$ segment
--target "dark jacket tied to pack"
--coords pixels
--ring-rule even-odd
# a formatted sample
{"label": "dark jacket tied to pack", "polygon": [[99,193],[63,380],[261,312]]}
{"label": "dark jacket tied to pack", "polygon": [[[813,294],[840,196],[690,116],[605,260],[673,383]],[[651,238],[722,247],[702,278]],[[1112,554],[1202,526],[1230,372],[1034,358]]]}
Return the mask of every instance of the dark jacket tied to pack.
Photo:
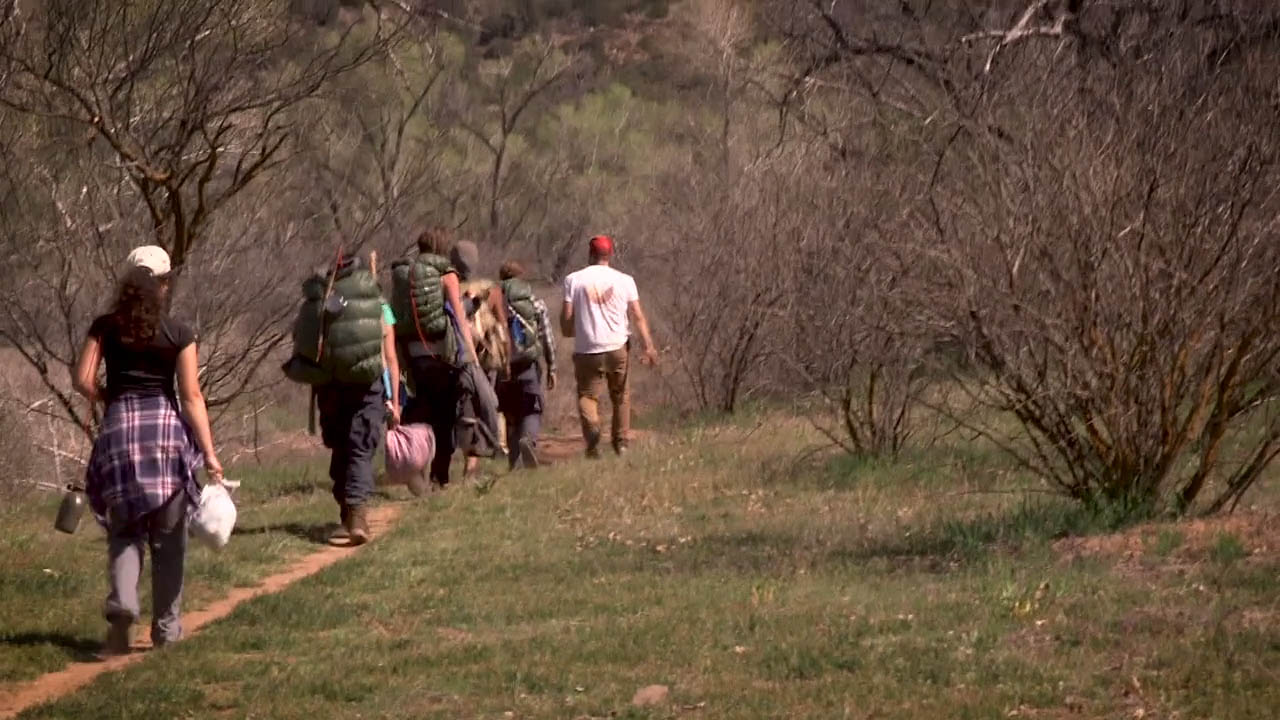
{"label": "dark jacket tied to pack", "polygon": [[501,282],[502,293],[511,311],[509,319],[510,333],[515,345],[515,353],[511,359],[513,373],[528,367],[539,360],[542,354],[541,337],[538,331],[539,317],[533,301],[534,297],[532,287],[526,282],[517,278],[511,278]]}
{"label": "dark jacket tied to pack", "polygon": [[460,347],[459,341],[447,311],[442,279],[447,274],[454,271],[449,260],[439,255],[421,253],[413,260],[398,260],[392,264],[392,283],[391,306],[398,320],[396,327],[397,340],[402,343],[421,342],[426,353],[456,365]]}
{"label": "dark jacket tied to pack", "polygon": [[381,353],[382,333],[382,299],[380,290],[371,273],[354,258],[339,265],[330,288],[330,278],[320,273],[308,277],[302,284],[303,301],[293,328],[293,357],[281,368],[291,380],[310,385],[326,385],[332,383],[369,384],[381,377],[383,366]]}

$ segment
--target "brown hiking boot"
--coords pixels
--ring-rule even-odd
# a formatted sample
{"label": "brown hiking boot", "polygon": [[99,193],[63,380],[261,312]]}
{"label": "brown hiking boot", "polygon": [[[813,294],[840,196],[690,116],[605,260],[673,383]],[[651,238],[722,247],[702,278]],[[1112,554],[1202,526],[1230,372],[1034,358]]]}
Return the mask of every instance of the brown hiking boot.
{"label": "brown hiking boot", "polygon": [[367,516],[369,512],[364,504],[348,507],[348,519],[346,524],[350,539],[350,545],[361,545],[369,541],[371,537]]}
{"label": "brown hiking boot", "polygon": [[329,540],[344,540],[350,537],[348,528],[349,524],[349,509],[344,505],[340,505],[340,521],[338,527],[333,530],[329,535]]}
{"label": "brown hiking boot", "polygon": [[104,645],[101,652],[102,657],[109,657],[128,654],[131,650],[131,631],[132,621],[125,619],[113,619],[109,625]]}
{"label": "brown hiking boot", "polygon": [[536,455],[532,441],[527,438],[521,438],[518,444],[518,454],[512,464],[512,468],[536,469],[539,465],[539,461]]}
{"label": "brown hiking boot", "polygon": [[586,437],[586,450],[585,454],[588,459],[599,459],[601,456],[599,448],[600,439],[600,433],[597,431],[590,431]]}

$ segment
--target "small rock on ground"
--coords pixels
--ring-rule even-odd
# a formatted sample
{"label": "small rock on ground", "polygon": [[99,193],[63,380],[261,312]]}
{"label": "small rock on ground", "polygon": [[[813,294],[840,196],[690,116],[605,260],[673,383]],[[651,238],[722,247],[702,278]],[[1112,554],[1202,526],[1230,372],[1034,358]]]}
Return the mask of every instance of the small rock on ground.
{"label": "small rock on ground", "polygon": [[640,707],[658,705],[665,703],[669,694],[669,688],[664,685],[651,685],[637,690],[630,703],[634,706]]}

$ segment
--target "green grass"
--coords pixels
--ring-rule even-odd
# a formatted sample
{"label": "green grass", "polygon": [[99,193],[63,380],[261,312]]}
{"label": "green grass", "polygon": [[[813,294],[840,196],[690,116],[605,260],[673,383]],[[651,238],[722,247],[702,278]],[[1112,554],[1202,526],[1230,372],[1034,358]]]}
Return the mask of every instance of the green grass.
{"label": "green grass", "polygon": [[1168,528],[1159,532],[1152,542],[1151,545],[1152,552],[1159,557],[1167,557],[1185,543],[1185,537],[1179,530]]}
{"label": "green grass", "polygon": [[[656,437],[624,460],[567,463],[531,474],[503,477],[483,494],[462,487],[411,505],[395,530],[356,555],[275,595],[252,600],[199,635],[24,717],[428,718],[1129,717],[1272,717],[1280,701],[1280,624],[1276,608],[1279,565],[1271,553],[1252,552],[1249,535],[1223,533],[1201,544],[1138,527],[1140,554],[1064,553],[1055,538],[1110,540],[1107,526],[1052,498],[1004,493],[1028,482],[994,456],[942,447],[890,464],[850,464],[803,453],[815,439],[801,424],[775,419],[766,427],[701,425],[677,435]],[[631,694],[650,683],[672,688],[668,705],[633,709]],[[91,616],[99,599],[92,593],[76,607]],[[52,585],[41,592],[57,597],[74,591]]]}
{"label": "green grass", "polygon": [[[6,532],[0,542],[0,678],[0,693],[9,685],[63,667],[67,662],[89,660],[98,651],[106,628],[100,611],[106,592],[105,533],[87,512],[76,535],[57,533],[52,526],[60,496],[33,493],[23,507],[0,514]],[[244,482],[237,494],[239,517],[235,538],[223,551],[215,552],[192,540],[188,555],[183,607],[196,608],[226,594],[232,587],[253,585],[262,576],[316,547],[315,543],[323,538],[325,526],[336,514],[323,469],[319,464],[286,468],[234,468],[230,473]],[[149,606],[149,570],[145,570],[141,588],[144,613]],[[140,626],[144,635],[149,619],[143,617]]]}
{"label": "green grass", "polygon": [[1216,561],[1228,565],[1242,559],[1248,555],[1248,551],[1236,536],[1228,532],[1222,532],[1217,535],[1210,551],[1210,556]]}

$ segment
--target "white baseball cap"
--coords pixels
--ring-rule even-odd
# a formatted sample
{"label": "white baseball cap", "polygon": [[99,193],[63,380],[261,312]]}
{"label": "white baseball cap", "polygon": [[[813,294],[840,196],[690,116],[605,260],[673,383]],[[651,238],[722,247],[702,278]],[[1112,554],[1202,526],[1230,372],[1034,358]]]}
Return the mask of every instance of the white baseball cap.
{"label": "white baseball cap", "polygon": [[171,263],[169,255],[163,248],[153,245],[139,246],[132,250],[127,257],[126,264],[130,267],[146,268],[154,277],[161,277],[168,275],[171,270]]}

